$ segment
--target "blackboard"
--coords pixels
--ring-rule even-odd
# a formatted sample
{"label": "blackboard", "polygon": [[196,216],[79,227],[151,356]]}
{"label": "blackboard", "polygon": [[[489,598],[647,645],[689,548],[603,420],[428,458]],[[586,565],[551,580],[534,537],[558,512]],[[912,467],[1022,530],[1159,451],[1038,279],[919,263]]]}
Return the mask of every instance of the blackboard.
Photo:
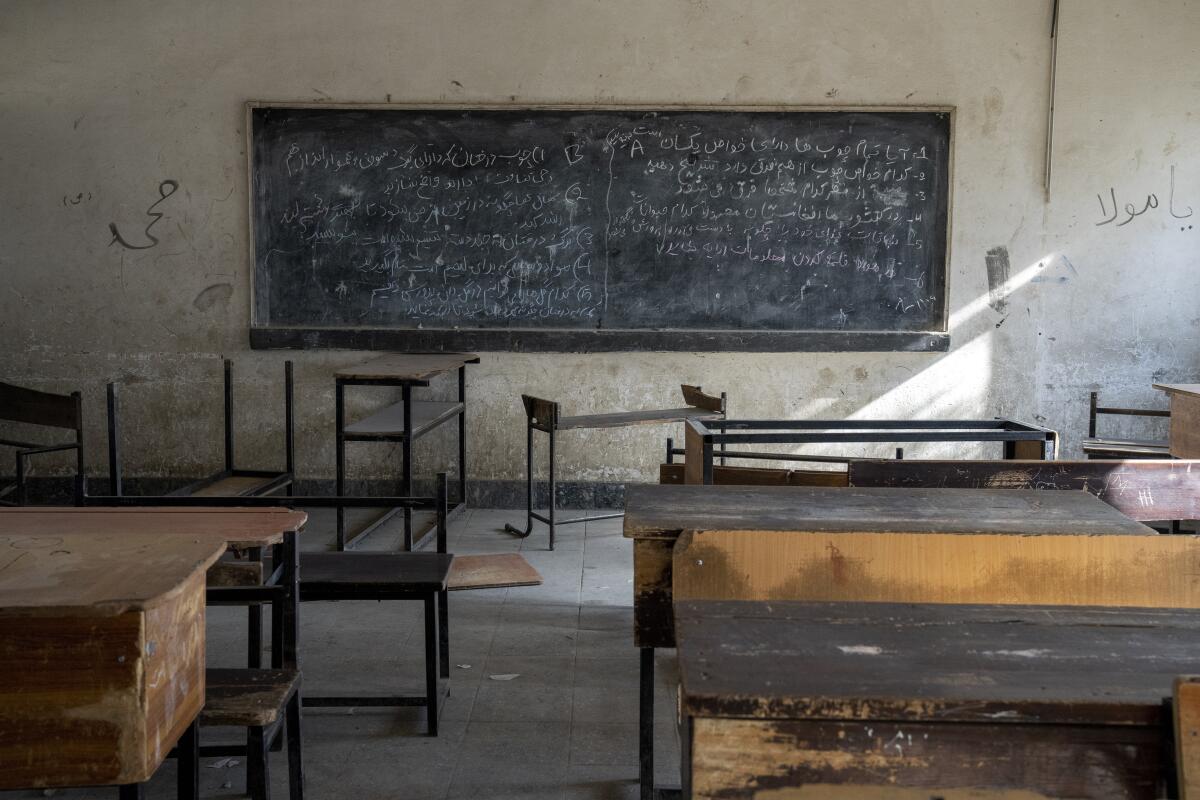
{"label": "blackboard", "polygon": [[950,110],[567,109],[289,107],[251,104],[249,124],[254,297],[252,343],[256,346],[352,346],[394,349],[571,350],[642,349],[732,350],[945,349],[947,247],[951,154]]}

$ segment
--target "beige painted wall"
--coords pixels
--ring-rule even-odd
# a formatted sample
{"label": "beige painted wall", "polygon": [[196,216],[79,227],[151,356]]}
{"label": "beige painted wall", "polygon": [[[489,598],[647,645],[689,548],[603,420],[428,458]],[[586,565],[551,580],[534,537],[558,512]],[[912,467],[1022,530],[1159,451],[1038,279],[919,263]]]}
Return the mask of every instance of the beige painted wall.
{"label": "beige painted wall", "polygon": [[[243,105],[246,100],[372,102],[946,104],[957,110],[951,277],[952,347],[950,354],[486,354],[469,378],[471,465],[476,478],[517,478],[524,468],[520,391],[561,398],[570,413],[674,403],[680,381],[729,392],[736,416],[1017,416],[1059,428],[1075,453],[1091,386],[1116,402],[1156,402],[1151,380],[1200,378],[1200,311],[1200,4],[1183,0],[1063,0],[1053,192],[1047,203],[1042,189],[1051,0],[852,0],[511,0],[363,0],[335,4],[296,0],[118,0],[90,3],[7,0],[0,11],[0,377],[34,386],[85,391],[92,462],[103,473],[103,383],[125,383],[128,465],[134,474],[196,474],[219,459],[219,357],[233,357],[246,382],[238,449],[245,466],[269,466],[280,459],[281,353],[248,351],[249,287]],[[332,470],[332,367],[363,358],[355,353],[296,352],[301,475],[328,476]],[[574,436],[562,446],[564,476],[590,480],[650,479],[667,431],[630,430]],[[163,179],[179,181],[179,192],[162,204],[157,246],[136,252],[110,245],[110,222],[134,239]],[[990,298],[984,257],[997,246],[1011,253],[1013,281]],[[1119,206],[1143,207],[1153,192],[1159,208],[1105,225],[1097,194],[1109,202],[1111,188]],[[1197,209],[1190,219],[1171,217],[1167,195],[1175,167],[1175,213]],[[387,448],[360,462],[382,470]],[[435,440],[419,450],[433,468]],[[950,448],[912,449],[913,453],[952,455]]]}

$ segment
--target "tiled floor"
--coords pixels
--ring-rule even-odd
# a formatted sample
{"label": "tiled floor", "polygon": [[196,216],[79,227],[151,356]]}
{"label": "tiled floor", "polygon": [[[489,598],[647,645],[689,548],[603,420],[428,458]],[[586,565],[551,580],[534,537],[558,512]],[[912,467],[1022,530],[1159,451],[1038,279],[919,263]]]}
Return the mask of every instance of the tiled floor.
{"label": "tiled floor", "polygon": [[[451,692],[444,706],[440,737],[425,737],[423,709],[310,709],[303,714],[308,797],[313,799],[418,800],[449,798],[589,798],[607,800],[637,797],[637,652],[632,643],[632,563],[630,543],[621,536],[621,519],[559,527],[555,552],[547,552],[544,525],[523,541],[502,532],[503,523],[522,519],[520,511],[472,510],[451,523],[450,550],[458,554],[520,551],[545,579],[541,586],[450,594]],[[420,693],[423,685],[423,636],[419,603],[305,603],[300,610],[305,687],[312,692],[386,691]],[[678,743],[674,727],[674,652],[659,654],[656,696],[657,779],[678,784]],[[209,662],[220,667],[244,665],[245,612],[238,608],[211,608],[209,614]],[[244,788],[244,765],[207,759],[201,766],[202,797],[239,797]],[[304,549],[325,549],[332,540],[331,514],[315,511],[303,538]],[[152,783],[149,798],[174,798],[174,768],[169,762]],[[395,549],[399,536],[393,523],[372,535],[362,549]],[[286,798],[286,758],[283,753],[273,755],[273,798]],[[57,797],[115,797],[115,790],[56,792]],[[0,793],[0,798],[33,797],[41,793]]]}

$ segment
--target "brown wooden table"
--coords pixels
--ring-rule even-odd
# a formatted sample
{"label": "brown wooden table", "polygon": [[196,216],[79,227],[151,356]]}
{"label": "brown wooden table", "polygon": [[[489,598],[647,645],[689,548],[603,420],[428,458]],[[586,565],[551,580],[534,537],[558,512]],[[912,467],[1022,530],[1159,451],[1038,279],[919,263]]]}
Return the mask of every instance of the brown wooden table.
{"label": "brown wooden table", "polygon": [[1193,611],[1082,607],[848,603],[681,601],[676,606],[681,684],[684,796],[700,800],[834,798],[861,800],[979,800],[983,798],[1162,798],[1175,774],[1169,699],[1177,675],[1195,671],[1200,657],[1200,617]]}
{"label": "brown wooden table", "polygon": [[1164,391],[1168,396],[1170,405],[1169,438],[1168,444],[1170,456],[1187,459],[1200,458],[1200,384],[1156,384],[1154,388]]}
{"label": "brown wooden table", "polygon": [[1085,492],[990,489],[909,489],[645,485],[628,487],[624,530],[634,547],[634,642],[641,650],[641,719],[643,796],[651,798],[654,648],[676,646],[672,604],[676,596],[705,599],[802,600],[900,600],[923,602],[1194,606],[1200,601],[1200,536],[1161,536]]}
{"label": "brown wooden table", "polygon": [[[147,781],[184,734],[195,735],[193,724],[204,699],[205,571],[227,548],[223,538],[207,535],[166,536],[132,531],[28,533],[34,513],[5,513],[0,519],[0,676],[0,789],[109,785],[135,787]],[[25,524],[8,525],[13,518]]]}
{"label": "brown wooden table", "polygon": [[[454,514],[466,506],[466,474],[465,377],[466,365],[479,363],[479,357],[472,353],[391,353],[359,365],[342,369],[335,374],[336,434],[336,495],[345,496],[345,442],[399,442],[402,450],[401,495],[413,496],[412,445],[416,439],[452,420],[457,420],[458,436],[458,496],[451,510]],[[401,400],[347,425],[345,409],[345,386],[395,386],[401,389]],[[361,528],[347,535],[344,508],[337,507],[336,545],[338,550],[345,550],[373,531],[401,509],[390,508]],[[457,401],[416,400],[413,396],[413,388],[429,386],[434,377],[457,371]],[[404,507],[404,544],[407,551],[419,546],[424,533],[413,539],[411,508]]]}

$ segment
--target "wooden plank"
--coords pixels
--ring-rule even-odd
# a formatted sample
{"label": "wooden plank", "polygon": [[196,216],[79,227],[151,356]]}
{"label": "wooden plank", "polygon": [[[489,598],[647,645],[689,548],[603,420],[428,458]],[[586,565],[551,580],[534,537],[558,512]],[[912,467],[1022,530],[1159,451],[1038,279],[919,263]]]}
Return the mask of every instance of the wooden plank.
{"label": "wooden plank", "polygon": [[673,423],[691,419],[706,420],[721,419],[721,413],[690,407],[681,408],[640,410],[586,415],[565,416],[561,417],[557,426],[560,429],[592,429]]}
{"label": "wooden plank", "polygon": [[633,541],[634,557],[634,644],[639,647],[674,647],[674,630],[672,604],[672,573],[674,540],[654,539],[641,539]]}
{"label": "wooden plank", "polygon": [[196,508],[27,507],[23,508],[0,508],[0,533],[16,536],[58,536],[79,533],[94,535],[122,535],[134,533],[176,536],[222,541],[235,548],[263,547],[283,542],[284,533],[302,530],[307,520],[307,513],[283,508],[246,509],[230,508]]}
{"label": "wooden plank", "polygon": [[1050,800],[1057,798],[1156,800],[1159,786],[1166,780],[1167,747],[1156,729],[1111,727],[1085,730],[1052,726],[955,725],[932,723],[769,721],[700,718],[693,722],[691,797],[696,800]]}
{"label": "wooden plank", "polygon": [[522,555],[514,553],[470,555],[454,555],[447,581],[447,590],[452,591],[538,585],[543,582],[542,576],[532,567]]}
{"label": "wooden plank", "polygon": [[127,533],[107,536],[79,535],[55,537],[0,536],[0,673],[6,677],[0,683],[0,789],[120,784],[147,781],[201,708],[204,690],[204,572],[225,548],[221,541]]}
{"label": "wooden plank", "polygon": [[200,717],[204,725],[248,727],[271,725],[283,713],[286,703],[299,686],[300,674],[292,670],[254,669],[208,669],[205,673],[206,684],[205,705]]}
{"label": "wooden plank", "polygon": [[1181,800],[1197,800],[1200,796],[1200,676],[1183,676],[1176,679],[1173,686],[1173,712],[1176,749],[1176,762],[1177,782]]}
{"label": "wooden plank", "polygon": [[702,391],[700,386],[681,384],[681,391],[684,401],[687,405],[712,412],[718,412],[723,415],[724,411],[724,400],[719,396],[707,394]]}
{"label": "wooden plank", "polygon": [[898,603],[681,601],[676,604],[682,711],[691,715],[769,719],[877,720],[1060,725],[1111,725],[1161,727],[1169,714],[1162,702],[1179,673],[1195,663],[1195,643],[1200,632],[1200,617],[1190,610],[1091,607],[902,604]]}
{"label": "wooden plank", "polygon": [[863,798],[921,800],[932,798],[1157,798],[1171,768],[1163,696],[1178,670],[1194,663],[1194,645],[1200,624],[1193,612],[1090,608],[903,605],[899,604],[691,602],[678,604],[681,710],[688,721],[692,798]]}
{"label": "wooden plank", "polygon": [[704,456],[702,436],[694,425],[685,423],[684,430],[685,458],[685,483],[691,485],[704,485]]}
{"label": "wooden plank", "polygon": [[343,368],[335,373],[336,378],[354,380],[386,380],[424,382],[444,373],[456,370],[465,365],[479,362],[479,356],[473,353],[392,353],[355,366]]}
{"label": "wooden plank", "polygon": [[688,599],[888,601],[898,602],[1087,605],[1200,608],[1200,536],[1131,535],[1097,529],[1085,533],[1082,527],[1075,532],[1023,534],[1018,531],[966,534],[897,529],[889,532],[803,531],[705,531],[685,534],[675,545],[672,589],[675,602]]}
{"label": "wooden plank", "polygon": [[1200,397],[1190,394],[1172,394],[1171,399],[1171,414],[1169,424],[1169,448],[1171,456],[1181,459],[1200,459]]}
{"label": "wooden plank", "polygon": [[913,531],[955,533],[1023,533],[1100,532],[1152,536],[1156,533],[1084,492],[1047,493],[1030,490],[973,489],[683,486],[645,484],[627,487],[624,535],[629,538],[676,538],[683,530],[882,531]]}
{"label": "wooden plank", "polygon": [[[835,486],[844,487],[848,485],[847,472],[838,470],[796,470],[713,465],[714,485],[780,485],[803,486]],[[685,465],[681,463],[659,464],[659,484],[681,485],[685,483]]]}
{"label": "wooden plank", "polygon": [[276,480],[276,476],[253,476],[231,475],[204,486],[190,493],[190,496],[201,497],[236,497],[251,493],[258,488]]}
{"label": "wooden plank", "polygon": [[1154,383],[1153,388],[1164,391],[1169,395],[1187,395],[1196,397],[1200,397],[1200,384],[1195,383],[1189,384],[1166,384]]}
{"label": "wooden plank", "polygon": [[0,382],[0,420],[53,427],[73,429],[81,425],[79,397],[71,395],[63,395],[39,391],[11,384]]}
{"label": "wooden plank", "polygon": [[1200,519],[1200,461],[1161,460],[1011,461],[919,461],[863,460],[849,464],[849,481],[852,486],[918,488],[926,487],[1082,490],[1093,494],[1125,515],[1138,520]]}

